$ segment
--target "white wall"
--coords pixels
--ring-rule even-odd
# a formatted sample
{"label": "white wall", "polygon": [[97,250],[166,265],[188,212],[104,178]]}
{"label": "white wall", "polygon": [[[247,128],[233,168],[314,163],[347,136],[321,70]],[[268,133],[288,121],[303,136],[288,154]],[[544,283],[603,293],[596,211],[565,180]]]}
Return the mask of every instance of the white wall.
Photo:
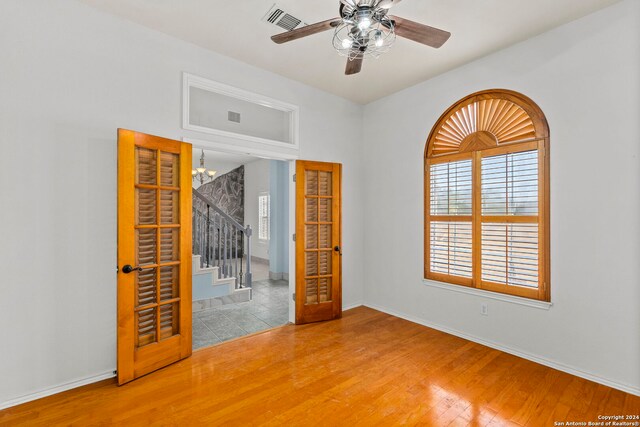
{"label": "white wall", "polygon": [[[284,142],[291,143],[290,126],[290,113],[253,103],[199,88],[193,87],[190,91],[190,124],[206,127],[219,130]],[[240,123],[228,121],[228,112],[235,112],[241,115]]]}
{"label": "white wall", "polygon": [[270,165],[270,197],[271,207],[270,229],[271,236],[269,244],[269,271],[279,277],[279,273],[285,273],[284,278],[288,280],[289,272],[289,247],[291,240],[289,233],[289,194],[290,190],[289,173],[289,163],[283,161],[271,160]]}
{"label": "white wall", "polygon": [[[365,303],[376,307],[544,360],[565,368],[640,394],[640,190],[640,100],[640,1],[628,0],[366,106],[364,118],[365,212],[366,239],[365,244]],[[539,104],[548,118],[551,131],[551,228],[552,308],[547,311],[426,286],[422,281],[423,257],[423,150],[428,134],[439,116],[454,102],[472,92],[492,88],[506,88],[522,92]],[[489,317],[480,316],[480,302],[489,303]]]}
{"label": "white wall", "polygon": [[112,373],[116,365],[116,128],[121,127],[178,139],[196,134],[181,131],[181,72],[186,71],[300,106],[300,153],[302,158],[344,163],[344,305],[353,305],[362,301],[363,251],[363,210],[361,149],[362,107],[337,97],[213,53],[93,9],[72,0],[3,0],[0,16],[0,172],[0,272],[0,343],[0,407],[21,396]]}
{"label": "white wall", "polygon": [[245,164],[245,174],[244,178],[245,186],[244,197],[244,212],[245,224],[251,225],[253,232],[251,247],[251,256],[269,260],[269,240],[263,241],[259,239],[258,230],[258,220],[259,216],[258,202],[258,198],[261,193],[270,193],[270,160],[261,159],[247,164]]}

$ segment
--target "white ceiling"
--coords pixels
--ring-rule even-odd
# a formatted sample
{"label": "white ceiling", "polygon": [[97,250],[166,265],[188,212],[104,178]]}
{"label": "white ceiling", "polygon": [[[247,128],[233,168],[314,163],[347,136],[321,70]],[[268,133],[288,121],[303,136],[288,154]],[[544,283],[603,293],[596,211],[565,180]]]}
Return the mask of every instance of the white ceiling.
{"label": "white ceiling", "polygon": [[[393,14],[452,32],[450,40],[440,49],[434,49],[399,37],[391,51],[376,60],[365,61],[362,73],[352,76],[344,76],[345,59],[337,55],[331,45],[332,31],[321,33],[283,45],[276,45],[270,39],[271,35],[281,32],[279,27],[260,21],[276,0],[78,0],[84,3],[203,47],[363,104],[380,98],[452,69],[465,63],[528,38],[612,4],[620,0],[405,0],[391,10]],[[338,16],[338,0],[278,0],[277,5],[308,24]]]}

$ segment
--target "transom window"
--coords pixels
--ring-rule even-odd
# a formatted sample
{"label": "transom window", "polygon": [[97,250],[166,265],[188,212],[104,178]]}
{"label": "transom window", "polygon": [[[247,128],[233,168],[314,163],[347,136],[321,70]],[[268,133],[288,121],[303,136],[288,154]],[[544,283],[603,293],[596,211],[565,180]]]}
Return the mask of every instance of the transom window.
{"label": "transom window", "polygon": [[425,278],[545,301],[550,300],[549,263],[549,135],[547,122],[539,107],[528,98],[518,93],[504,90],[492,90],[472,94],[452,106],[437,122],[427,142],[425,161]]}

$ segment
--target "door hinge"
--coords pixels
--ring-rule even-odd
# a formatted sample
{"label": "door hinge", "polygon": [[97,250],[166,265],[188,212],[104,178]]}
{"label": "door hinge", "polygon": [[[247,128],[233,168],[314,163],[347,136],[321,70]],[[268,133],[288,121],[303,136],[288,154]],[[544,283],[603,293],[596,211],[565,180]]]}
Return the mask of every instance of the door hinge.
{"label": "door hinge", "polygon": [[293,182],[296,182],[296,175],[298,174],[294,174],[293,177]]}
{"label": "door hinge", "polygon": [[296,295],[295,291],[292,295],[292,299],[295,303],[296,299]]}
{"label": "door hinge", "polygon": [[292,239],[295,243],[296,239],[296,235],[295,232],[292,236]]}

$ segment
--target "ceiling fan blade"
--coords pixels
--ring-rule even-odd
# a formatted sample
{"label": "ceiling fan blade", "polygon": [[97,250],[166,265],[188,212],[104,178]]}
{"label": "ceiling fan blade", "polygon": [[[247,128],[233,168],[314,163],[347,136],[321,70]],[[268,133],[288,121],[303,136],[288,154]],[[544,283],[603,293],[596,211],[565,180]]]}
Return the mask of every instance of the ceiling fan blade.
{"label": "ceiling fan blade", "polygon": [[380,0],[378,4],[377,3],[377,7],[385,9],[389,9],[394,6],[401,2],[403,0]]}
{"label": "ceiling fan blade", "polygon": [[394,21],[396,35],[436,48],[440,47],[448,40],[451,35],[449,32],[432,27],[399,17],[390,15],[389,18]]}
{"label": "ceiling fan blade", "polygon": [[331,19],[313,24],[283,33],[272,36],[271,38],[275,43],[280,44],[298,39],[335,28],[337,26],[343,21],[340,17]]}
{"label": "ceiling fan blade", "polygon": [[348,59],[345,71],[346,76],[347,75],[351,75],[359,73],[361,71],[363,62],[363,57],[358,57],[352,60]]}

